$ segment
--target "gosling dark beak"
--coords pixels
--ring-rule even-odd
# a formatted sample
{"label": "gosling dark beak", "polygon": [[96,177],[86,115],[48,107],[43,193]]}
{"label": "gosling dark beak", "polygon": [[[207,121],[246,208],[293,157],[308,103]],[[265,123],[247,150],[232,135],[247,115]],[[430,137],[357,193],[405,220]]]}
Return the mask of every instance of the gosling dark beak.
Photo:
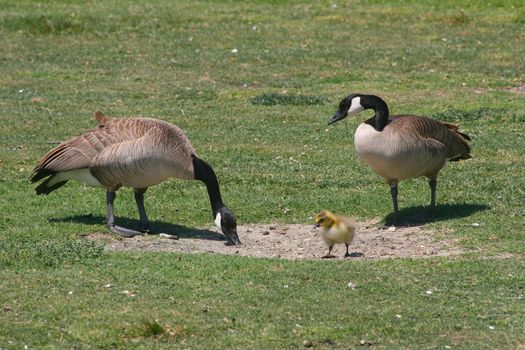
{"label": "gosling dark beak", "polygon": [[320,224],[316,224],[315,223],[314,228],[319,228],[320,226]]}
{"label": "gosling dark beak", "polygon": [[339,111],[335,113],[328,122],[328,125],[330,125],[336,122],[345,118],[347,116],[342,114]]}
{"label": "gosling dark beak", "polygon": [[238,236],[236,228],[232,229],[223,229],[222,231],[226,238],[228,242],[232,245],[237,246],[242,245],[242,244]]}

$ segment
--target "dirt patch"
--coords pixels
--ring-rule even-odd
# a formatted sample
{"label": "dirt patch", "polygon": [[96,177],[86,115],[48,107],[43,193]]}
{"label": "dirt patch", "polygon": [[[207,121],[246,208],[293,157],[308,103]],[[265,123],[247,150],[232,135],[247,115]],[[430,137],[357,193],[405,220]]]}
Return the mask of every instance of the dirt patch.
{"label": "dirt patch", "polygon": [[[329,251],[320,237],[320,231],[311,225],[295,224],[253,224],[238,227],[239,237],[243,243],[242,247],[226,245],[222,235],[216,229],[187,231],[176,240],[153,235],[138,236],[131,238],[121,238],[107,233],[96,233],[88,235],[88,239],[105,241],[107,251],[141,251],[225,254],[263,258],[304,259],[318,259]],[[456,241],[445,239],[444,234],[440,234],[438,239],[435,232],[419,227],[396,228],[396,230],[378,228],[377,222],[360,223],[360,228],[353,243],[350,247],[350,252],[354,259],[418,258],[437,256],[453,256],[463,253]],[[337,257],[342,258],[345,252],[345,248],[343,244],[334,246],[333,252]]]}
{"label": "dirt patch", "polygon": [[509,91],[522,95],[525,95],[525,84],[516,87],[510,88]]}

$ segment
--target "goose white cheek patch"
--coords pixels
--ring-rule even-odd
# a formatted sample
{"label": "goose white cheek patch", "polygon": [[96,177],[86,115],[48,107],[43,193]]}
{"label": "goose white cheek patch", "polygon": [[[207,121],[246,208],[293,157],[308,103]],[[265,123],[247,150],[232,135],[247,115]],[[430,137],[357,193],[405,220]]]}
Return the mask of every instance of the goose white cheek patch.
{"label": "goose white cheek patch", "polygon": [[357,98],[353,98],[352,101],[351,105],[348,111],[348,115],[351,115],[356,114],[364,110],[364,109],[360,102],[360,97],[355,97]]}
{"label": "goose white cheek patch", "polygon": [[215,219],[215,223],[218,228],[221,229],[221,215],[222,214],[218,213]]}

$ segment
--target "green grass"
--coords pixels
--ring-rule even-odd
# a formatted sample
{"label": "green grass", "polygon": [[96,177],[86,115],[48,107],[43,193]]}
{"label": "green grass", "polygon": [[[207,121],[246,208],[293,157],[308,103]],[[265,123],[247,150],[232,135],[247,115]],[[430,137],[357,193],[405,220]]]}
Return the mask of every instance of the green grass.
{"label": "green grass", "polygon": [[[121,0],[88,2],[64,1],[3,1],[0,7],[0,121],[0,348],[154,348],[303,348],[303,341],[311,341],[316,348],[523,348],[525,344],[524,288],[524,208],[525,98],[508,90],[525,83],[523,1],[439,1],[267,2],[152,1],[145,3]],[[149,253],[104,253],[100,244],[87,242],[81,235],[104,230],[105,200],[104,192],[73,183],[46,197],[36,197],[27,180],[33,165],[56,143],[95,126],[92,114],[97,108],[110,115],[158,117],[175,123],[186,131],[200,156],[210,162],[220,178],[224,200],[242,223],[311,223],[311,216],[320,209],[330,209],[363,219],[386,218],[392,209],[388,187],[357,158],[352,143],[353,130],[367,116],[361,115],[327,128],[326,124],[343,96],[355,91],[376,93],[388,101],[391,112],[421,114],[457,124],[472,137],[473,159],[447,166],[438,179],[438,221],[427,226],[456,240],[471,253],[452,260],[441,258],[418,260],[297,262],[216,256]],[[145,197],[151,221],[189,227],[212,225],[207,195],[202,184],[174,180],[149,189]],[[405,216],[417,216],[429,202],[428,184],[421,178],[400,184],[400,206]],[[135,223],[137,215],[130,190],[122,190],[116,202],[117,216]],[[346,287],[349,281],[358,284],[356,290]]]}
{"label": "green grass", "polygon": [[[3,287],[2,296],[10,296],[4,306],[12,309],[3,313],[9,321],[4,339],[13,341],[16,347],[27,345],[38,348],[50,343],[62,347],[77,347],[88,343],[92,348],[130,346],[137,343],[145,347],[174,344],[189,348],[219,347],[300,348],[306,339],[320,347],[357,348],[362,339],[380,348],[403,347],[411,348],[448,346],[466,348],[517,346],[523,333],[523,280],[522,276],[523,262],[510,259],[498,261],[493,259],[454,261],[436,259],[387,261],[331,262],[314,261],[290,263],[283,261],[199,255],[145,254],[112,254],[95,261],[66,265],[62,268],[47,269],[35,264],[35,268],[21,271],[3,270],[1,278],[13,282]],[[347,287],[350,281],[356,285],[355,289]]]}

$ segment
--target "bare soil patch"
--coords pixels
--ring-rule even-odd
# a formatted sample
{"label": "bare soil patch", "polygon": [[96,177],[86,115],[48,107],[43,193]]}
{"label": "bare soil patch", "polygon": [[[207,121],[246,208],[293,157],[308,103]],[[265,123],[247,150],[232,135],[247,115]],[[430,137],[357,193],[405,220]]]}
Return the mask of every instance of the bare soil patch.
{"label": "bare soil patch", "polygon": [[[95,233],[87,235],[87,239],[105,241],[107,251],[140,251],[225,254],[263,258],[279,258],[295,260],[300,259],[320,259],[328,250],[321,238],[319,230],[310,225],[298,224],[251,224],[238,227],[238,233],[243,245],[239,246],[227,245],[221,234],[215,229],[195,230],[187,231],[176,240],[154,235],[137,236],[132,238],[121,238],[108,233]],[[446,234],[428,230],[421,226],[390,229],[382,229],[374,222],[359,223],[360,228],[350,248],[352,259],[420,258],[438,256],[452,256],[464,253],[455,240],[446,239]],[[344,245],[336,245],[332,252],[339,258],[343,258],[345,251]]]}
{"label": "bare soil patch", "polygon": [[510,91],[521,95],[525,95],[525,84],[516,87],[510,88]]}

